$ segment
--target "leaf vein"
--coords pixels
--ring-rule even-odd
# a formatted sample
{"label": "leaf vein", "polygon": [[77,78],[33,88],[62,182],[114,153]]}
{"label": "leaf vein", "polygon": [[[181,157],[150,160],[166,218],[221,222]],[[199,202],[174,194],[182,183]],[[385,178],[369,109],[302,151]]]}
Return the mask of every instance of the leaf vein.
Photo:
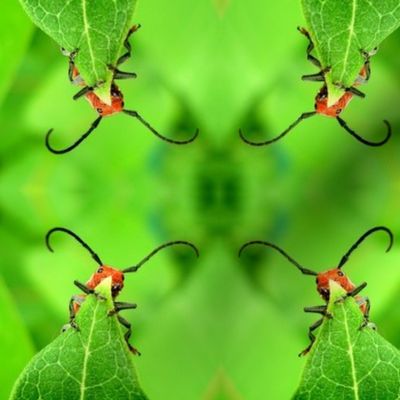
{"label": "leaf vein", "polygon": [[346,339],[348,344],[348,348],[347,353],[348,351],[351,367],[351,373],[352,377],[355,400],[359,400],[358,384],[357,382],[356,369],[353,351],[353,344],[352,346],[348,322],[347,311],[343,304],[341,304],[342,309],[343,307],[344,319],[344,324],[346,336]]}

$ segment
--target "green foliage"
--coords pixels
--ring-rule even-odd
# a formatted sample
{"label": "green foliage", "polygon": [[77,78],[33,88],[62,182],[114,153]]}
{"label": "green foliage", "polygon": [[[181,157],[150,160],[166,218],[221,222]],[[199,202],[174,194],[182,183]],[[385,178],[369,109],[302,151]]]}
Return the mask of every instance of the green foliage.
{"label": "green foliage", "polygon": [[[298,337],[272,304],[254,292],[246,279],[239,271],[236,257],[217,244],[206,253],[202,252],[193,278],[178,292],[165,303],[150,321],[144,335],[146,339],[141,348],[143,355],[140,361],[140,369],[144,387],[152,386],[148,394],[151,399],[162,399],[167,386],[170,399],[202,399],[208,393],[227,397],[231,399],[289,398],[295,389],[296,379],[288,379],[285,384],[277,387],[262,382],[278,381],[283,374],[297,378],[298,368],[295,363],[287,363],[288,359],[296,360],[296,354],[301,345]],[[164,363],[154,363],[154,359],[173,360],[175,367],[166,369]],[[178,365],[185,365],[189,370],[185,379],[181,379],[182,371]],[[187,317],[192,314],[196,316],[192,320]]]}
{"label": "green foliage", "polygon": [[[158,142],[133,120],[120,115],[105,120],[85,145],[67,157],[55,157],[44,150],[43,136],[53,126],[67,144],[88,127],[94,116],[84,99],[75,102],[70,99],[77,89],[67,82],[67,60],[44,34],[37,31],[0,109],[2,132],[0,182],[1,241],[2,247],[0,270],[26,327],[33,340],[37,351],[52,341],[67,317],[73,279],[87,280],[96,267],[83,250],[64,237],[55,238],[55,254],[49,254],[43,243],[44,234],[52,226],[67,226],[83,236],[108,264],[121,268],[134,264],[161,242],[182,238],[195,242],[202,252],[198,263],[169,251],[157,256],[137,274],[128,276],[120,301],[138,302],[139,310],[125,313],[134,326],[132,342],[143,354],[134,361],[147,395],[153,400],[186,400],[219,397],[231,400],[288,399],[296,389],[305,358],[299,359],[296,354],[307,345],[306,329],[315,316],[303,315],[301,307],[319,302],[313,280],[302,277],[277,255],[263,249],[239,261],[235,255],[242,242],[258,237],[278,243],[306,265],[321,270],[335,264],[342,252],[362,231],[377,224],[387,224],[398,237],[400,232],[399,205],[400,160],[395,126],[399,126],[400,82],[399,66],[400,42],[399,31],[388,38],[373,61],[373,77],[366,88],[368,95],[364,101],[353,100],[345,118],[367,133],[383,127],[378,115],[384,114],[394,126],[393,142],[380,149],[366,149],[341,132],[334,122],[320,117],[306,122],[282,142],[261,150],[244,146],[237,137],[237,128],[249,126],[259,135],[278,133],[311,106],[318,85],[300,82],[300,76],[311,69],[305,57],[305,41],[295,28],[303,24],[300,3],[289,0],[270,2],[264,0],[230,1],[145,0],[139,3],[134,21],[143,26],[132,39],[133,57],[123,69],[139,73],[137,81],[118,81],[129,106],[136,109],[163,132],[199,125],[202,134],[197,143],[180,149]],[[348,272],[354,282],[368,281],[367,293],[372,300],[372,320],[377,322],[381,334],[400,347],[400,248],[382,257],[386,242],[377,236],[353,257]],[[230,384],[210,391],[220,370]],[[7,372],[7,363],[1,363],[0,381]]]}
{"label": "green foliage", "polygon": [[110,65],[115,66],[123,47],[123,43],[127,34],[135,6],[136,0],[119,0],[115,1],[101,0],[92,1],[82,0],[73,0],[66,3],[65,0],[20,0],[27,13],[36,25],[50,36],[64,49],[70,53],[79,50],[74,62],[87,86],[95,86],[101,82],[101,86],[94,91],[109,102],[112,71],[107,67]]}
{"label": "green foliage", "polygon": [[44,400],[88,399],[108,398],[117,399],[146,400],[146,397],[139,386],[131,354],[124,339],[121,325],[115,316],[107,315],[113,308],[113,302],[111,296],[111,278],[107,278],[97,287],[96,294],[87,296],[76,317],[76,322],[80,330],[69,328],[38,354],[34,358],[25,369],[15,385],[11,399],[26,400],[40,398]]}
{"label": "green foliage", "polygon": [[400,352],[392,345],[380,336],[371,325],[360,329],[364,318],[354,298],[350,297],[343,300],[344,290],[332,280],[330,285],[331,295],[328,310],[333,318],[325,318],[317,338],[309,354],[300,386],[294,398],[296,400],[313,400],[326,399],[329,393],[333,397],[345,400],[369,399],[373,400],[388,399],[398,399],[400,394],[400,383],[399,379],[400,367]]}
{"label": "green foliage", "polygon": [[303,10],[311,33],[314,40],[316,55],[321,62],[322,68],[331,67],[330,71],[326,76],[331,104],[335,103],[343,93],[343,89],[339,88],[334,84],[340,84],[347,88],[353,85],[365,60],[361,54],[361,50],[369,53],[379,46],[383,40],[400,26],[400,0],[383,0],[376,2],[365,0],[346,0],[342,1],[330,0],[302,0]]}
{"label": "green foliage", "polygon": [[33,347],[27,332],[16,310],[11,297],[2,279],[0,277],[0,301],[1,307],[0,330],[0,352],[2,356],[2,360],[6,361],[7,367],[1,372],[0,398],[6,400],[16,379],[22,369],[33,353]]}
{"label": "green foliage", "polygon": [[[0,104],[13,79],[16,70],[26,50],[26,47],[32,31],[32,26],[25,23],[25,16],[19,5],[13,0],[2,0],[2,11],[0,14],[0,41],[1,45],[0,58]],[[18,30],[14,28],[18,26]]]}

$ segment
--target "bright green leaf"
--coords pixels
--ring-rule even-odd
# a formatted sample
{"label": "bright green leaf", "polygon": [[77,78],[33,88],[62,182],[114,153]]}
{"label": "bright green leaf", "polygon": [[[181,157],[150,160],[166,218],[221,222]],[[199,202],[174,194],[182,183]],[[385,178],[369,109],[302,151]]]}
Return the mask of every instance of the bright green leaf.
{"label": "bright green leaf", "polygon": [[316,54],[321,63],[323,68],[330,67],[330,71],[326,77],[331,105],[343,94],[343,90],[334,85],[339,83],[345,87],[351,87],[356,79],[364,62],[361,50],[371,53],[389,35],[400,26],[400,0],[390,0],[373,1],[365,0],[302,0],[303,9],[309,29],[314,41]]}
{"label": "bright green leaf", "polygon": [[97,292],[101,297],[94,295],[89,295],[84,302],[76,317],[76,322],[79,327],[79,331],[69,328],[32,359],[19,378],[13,390],[12,399],[34,399],[51,400],[84,399],[143,400],[147,399],[139,386],[131,354],[124,339],[121,325],[115,316],[109,316],[108,312],[113,309],[113,303],[111,297],[111,278],[107,278],[97,288]]}
{"label": "bright green leaf", "polygon": [[76,66],[87,85],[94,86],[100,82],[105,82],[95,92],[106,99],[109,98],[110,86],[112,74],[107,65],[115,65],[123,49],[123,42],[126,37],[137,0],[117,0],[113,1],[105,0],[88,1],[84,0],[72,0],[67,2],[63,0],[20,0],[27,13],[36,25],[50,36],[63,48],[68,52],[78,51],[75,61]]}
{"label": "bright green leaf", "polygon": [[325,318],[317,338],[309,354],[300,386],[294,398],[296,400],[304,399],[313,400],[332,398],[333,399],[352,400],[363,399],[378,400],[383,399],[387,400],[398,399],[400,395],[400,352],[393,346],[379,335],[375,329],[369,325],[360,330],[363,320],[363,316],[355,300],[351,297],[340,300],[345,292],[339,285],[331,281],[331,297],[328,309],[333,318]]}

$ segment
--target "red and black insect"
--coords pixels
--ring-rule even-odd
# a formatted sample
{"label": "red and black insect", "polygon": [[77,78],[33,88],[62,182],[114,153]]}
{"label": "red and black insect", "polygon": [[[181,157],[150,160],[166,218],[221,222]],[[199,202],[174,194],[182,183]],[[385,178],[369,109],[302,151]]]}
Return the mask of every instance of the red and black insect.
{"label": "red and black insect", "polygon": [[372,142],[367,140],[352,130],[340,116],[342,112],[347,106],[354,96],[364,98],[365,94],[358,90],[357,86],[367,83],[370,77],[370,57],[376,53],[376,49],[369,53],[361,50],[361,53],[364,58],[364,64],[360,71],[359,75],[352,86],[347,88],[338,83],[337,86],[343,89],[345,92],[336,103],[332,105],[328,105],[328,91],[325,76],[330,70],[330,68],[323,68],[319,60],[311,54],[314,49],[314,44],[308,31],[303,28],[297,28],[301,33],[306,36],[309,42],[307,49],[307,59],[320,69],[319,73],[302,76],[302,80],[318,82],[325,82],[315,98],[315,111],[302,113],[299,118],[292,123],[289,127],[280,134],[274,138],[263,142],[254,142],[246,138],[240,129],[239,134],[242,140],[246,143],[253,146],[263,146],[271,144],[281,139],[302,121],[318,114],[337,119],[340,126],[359,141],[368,146],[380,146],[386,143],[391,138],[391,126],[387,120],[383,121],[387,128],[387,133],[384,139],[378,142]]}
{"label": "red and black insect", "polygon": [[[70,324],[74,329],[79,329],[75,322],[75,317],[79,310],[81,305],[88,294],[95,294],[96,287],[106,278],[111,277],[112,281],[111,293],[114,305],[114,309],[109,315],[118,314],[119,311],[129,309],[135,309],[138,305],[129,303],[114,301],[124,287],[125,273],[135,272],[152,257],[161,250],[171,246],[180,245],[188,246],[193,249],[197,257],[199,256],[198,249],[192,244],[186,241],[176,241],[168,242],[158,247],[151,252],[138,263],[135,265],[121,270],[105,265],[97,254],[93,251],[89,245],[73,232],[68,229],[60,227],[57,227],[50,230],[45,237],[46,245],[52,253],[53,249],[50,244],[50,238],[53,233],[58,232],[64,232],[71,236],[81,244],[91,255],[99,267],[96,271],[85,284],[75,280],[74,283],[84,293],[72,296],[69,304],[70,320]],[[128,329],[124,336],[128,346],[131,351],[136,354],[141,354],[128,342],[131,335],[131,324],[125,319],[119,315],[117,315],[118,321]]]}
{"label": "red and black insect", "polygon": [[[94,90],[103,84],[103,80],[92,86],[87,86],[75,65],[74,60],[80,49],[68,53],[63,49],[63,53],[69,57],[69,70],[68,74],[70,81],[75,85],[83,87],[77,94],[73,96],[74,101],[84,96],[99,115],[93,122],[89,129],[75,142],[71,145],[63,149],[54,149],[50,144],[50,136],[53,130],[49,130],[45,138],[45,144],[49,151],[56,154],[62,154],[67,153],[75,148],[91,134],[98,126],[104,117],[110,116],[114,114],[122,112],[137,119],[149,130],[155,135],[166,142],[179,145],[187,144],[195,140],[199,132],[198,128],[195,132],[194,136],[187,140],[180,141],[170,139],[162,135],[155,129],[136,111],[125,109],[123,95],[115,81],[119,79],[129,79],[137,77],[136,73],[125,72],[121,71],[114,66],[109,65],[108,68],[113,72],[113,76],[110,93],[110,101],[108,105],[95,94]],[[117,66],[123,63],[130,58],[132,49],[129,40],[130,36],[140,28],[140,25],[134,25],[129,31],[123,45],[127,51],[117,61]]]}
{"label": "red and black insect", "polygon": [[[251,241],[246,243],[240,248],[239,257],[244,249],[251,245],[258,244],[270,247],[277,251],[300,270],[303,274],[307,275],[316,276],[317,291],[325,302],[329,302],[330,293],[329,284],[331,280],[337,283],[347,292],[346,297],[354,297],[364,316],[364,321],[361,328],[367,325],[369,321],[370,303],[369,298],[358,295],[368,284],[364,282],[357,286],[343,273],[342,269],[349,259],[352,253],[367,237],[376,232],[382,231],[388,234],[390,242],[386,252],[390,250],[393,243],[393,234],[387,227],[379,226],[371,229],[364,233],[350,248],[341,259],[337,267],[323,272],[318,273],[302,266],[290,256],[282,249],[273,243],[263,241]],[[299,356],[307,354],[315,341],[315,337],[313,333],[323,322],[323,317],[310,326],[308,335],[311,341],[308,347],[299,354]],[[303,311],[311,313],[318,313],[329,318],[330,316],[327,312],[327,305],[305,307]]]}

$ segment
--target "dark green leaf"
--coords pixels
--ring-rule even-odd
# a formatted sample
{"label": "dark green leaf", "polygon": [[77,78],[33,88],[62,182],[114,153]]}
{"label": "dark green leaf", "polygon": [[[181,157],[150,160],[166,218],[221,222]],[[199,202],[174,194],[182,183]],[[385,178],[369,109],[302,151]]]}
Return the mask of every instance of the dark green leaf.
{"label": "dark green leaf", "polygon": [[356,79],[364,62],[361,51],[372,52],[389,35],[400,25],[400,0],[382,0],[373,2],[368,0],[302,0],[303,9],[309,29],[315,44],[315,50],[317,57],[321,62],[323,68],[330,67],[330,71],[326,76],[331,104],[336,102],[343,93],[343,90],[334,85],[338,83],[346,87],[351,87]]}
{"label": "dark green leaf", "polygon": [[19,378],[13,390],[12,399],[40,399],[44,400],[81,399],[121,399],[143,400],[147,399],[139,386],[131,354],[124,339],[121,325],[115,316],[109,316],[108,312],[113,309],[113,303],[111,297],[111,277],[101,283],[97,288],[97,292],[101,297],[89,294],[75,318],[80,331],[69,328],[32,359]]}
{"label": "dark green leaf", "polygon": [[329,399],[356,400],[360,399],[381,400],[399,399],[400,393],[400,352],[393,346],[378,334],[371,324],[361,329],[360,328],[364,318],[354,298],[349,297],[344,300],[340,300],[345,292],[339,285],[331,281],[331,298],[328,309],[333,318],[325,318],[317,338],[309,354],[300,386],[294,398],[296,400],[306,399],[310,400]]}
{"label": "dark green leaf", "polygon": [[24,8],[36,25],[50,36],[63,48],[68,52],[79,50],[74,62],[87,85],[93,86],[100,82],[105,82],[95,91],[98,95],[107,99],[107,93],[109,99],[109,91],[112,75],[108,65],[115,65],[118,58],[122,54],[123,43],[130,25],[135,6],[136,0],[117,0],[113,1],[105,0],[88,1],[84,0],[74,0],[68,1],[60,0],[20,0]]}

